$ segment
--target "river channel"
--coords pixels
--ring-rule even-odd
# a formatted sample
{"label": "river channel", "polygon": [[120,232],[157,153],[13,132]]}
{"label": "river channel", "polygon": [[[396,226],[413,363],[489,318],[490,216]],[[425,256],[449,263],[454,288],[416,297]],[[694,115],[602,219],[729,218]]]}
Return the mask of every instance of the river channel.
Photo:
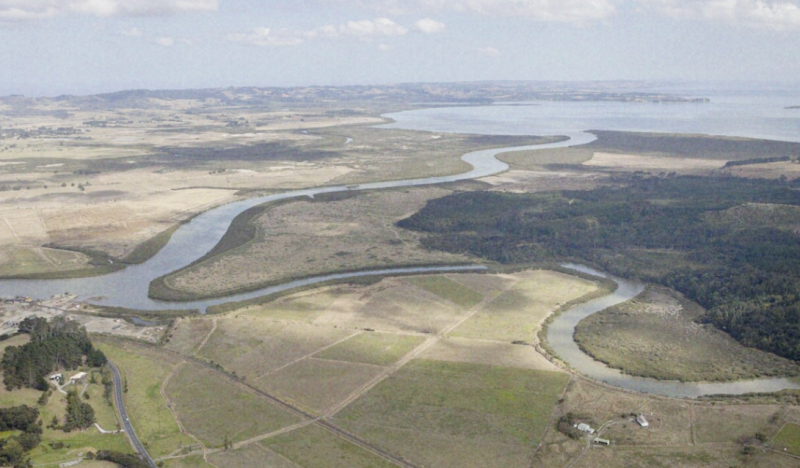
{"label": "river channel", "polygon": [[67,292],[78,295],[79,300],[104,305],[140,310],[195,309],[204,311],[210,306],[230,302],[240,301],[331,280],[380,274],[398,274],[463,271],[486,269],[481,265],[445,267],[393,268],[350,273],[334,274],[298,280],[246,293],[192,302],[164,302],[148,298],[149,285],[152,280],[190,264],[213,248],[224,235],[234,218],[247,209],[268,202],[328,193],[419,186],[480,178],[508,170],[508,165],[496,159],[496,155],[504,152],[556,148],[585,144],[595,140],[595,135],[583,132],[567,134],[569,139],[554,143],[477,151],[465,154],[462,159],[474,168],[470,171],[457,175],[361,184],[357,186],[331,186],[297,190],[234,202],[203,213],[178,229],[164,248],[147,261],[104,276],[58,280],[0,280],[0,297],[13,297],[19,295],[37,298],[48,298],[56,294]]}
{"label": "river channel", "polygon": [[[556,143],[477,151],[466,154],[461,159],[473,166],[473,170],[458,175],[362,184],[357,186],[334,186],[297,190],[239,201],[213,209],[196,217],[176,231],[166,246],[147,262],[100,277],[58,280],[0,280],[0,297],[26,296],[44,299],[64,292],[76,293],[81,301],[140,310],[197,309],[204,311],[209,306],[248,299],[330,280],[382,274],[470,271],[486,269],[479,265],[451,267],[397,268],[327,275],[299,280],[247,293],[194,302],[162,302],[148,298],[148,288],[152,280],[188,265],[215,246],[236,216],[249,208],[268,202],[327,193],[429,185],[484,177],[507,170],[508,166],[494,157],[503,152],[567,147],[589,143],[597,137],[581,130],[590,128],[643,131],[684,131],[682,125],[690,125],[693,133],[726,134],[797,141],[798,114],[789,115],[777,104],[786,98],[780,100],[759,102],[758,107],[749,101],[743,104],[734,99],[711,105],[678,105],[633,107],[620,103],[543,103],[531,108],[490,106],[477,108],[431,109],[389,115],[397,121],[390,127],[462,133],[536,135],[567,135],[570,139]],[[696,397],[709,394],[740,394],[754,392],[772,392],[788,388],[800,388],[800,384],[788,379],[765,379],[719,383],[685,383],[633,377],[612,369],[584,354],[573,340],[574,326],[586,316],[635,297],[643,290],[644,284],[613,277],[620,287],[615,293],[572,308],[553,321],[548,332],[548,341],[559,356],[582,374],[621,388],[673,397]],[[600,276],[605,274],[576,265],[569,267]],[[739,125],[730,134],[731,114],[739,112],[734,120]],[[655,113],[662,113],[657,121],[644,118]],[[738,118],[747,115],[750,120]]]}
{"label": "river channel", "polygon": [[576,306],[563,313],[550,324],[547,334],[548,343],[558,356],[581,374],[614,386],[636,391],[666,396],[695,398],[703,395],[722,394],[730,394],[734,395],[757,392],[773,392],[791,388],[800,389],[800,384],[786,378],[771,378],[725,382],[690,382],[666,381],[627,375],[596,360],[584,353],[574,341],[575,328],[580,321],[589,316],[610,307],[633,299],[645,289],[645,283],[610,276],[582,265],[564,264],[564,267],[612,280],[618,284],[617,290],[611,294]]}

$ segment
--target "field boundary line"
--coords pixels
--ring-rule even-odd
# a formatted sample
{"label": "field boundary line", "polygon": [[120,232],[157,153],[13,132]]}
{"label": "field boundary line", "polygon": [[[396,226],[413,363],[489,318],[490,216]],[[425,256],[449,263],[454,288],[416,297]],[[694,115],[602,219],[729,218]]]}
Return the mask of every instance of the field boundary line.
{"label": "field boundary line", "polygon": [[166,388],[178,369],[180,367],[188,363],[184,360],[173,367],[169,374],[164,380],[159,390],[159,392],[174,420],[183,434],[187,435],[198,443],[202,448],[204,454],[206,453],[207,449],[206,445],[198,438],[188,431],[186,429],[180,419],[179,415],[173,410],[171,402],[166,393]]}
{"label": "field boundary line", "polygon": [[358,436],[347,431],[326,420],[313,415],[290,403],[285,400],[243,381],[239,378],[233,376],[196,357],[185,356],[173,350],[163,349],[164,352],[178,356],[188,362],[192,362],[221,375],[234,383],[246,388],[255,393],[262,396],[274,404],[290,412],[300,416],[325,429],[395,465],[407,468],[420,468],[406,460],[362,439]]}
{"label": "field boundary line", "polygon": [[458,319],[452,324],[442,329],[438,334],[441,336],[447,336],[464,323],[486,307],[488,305],[498,298],[502,296],[523,280],[517,279],[501,290],[492,295],[488,296],[468,310],[464,316]]}
{"label": "field boundary line", "polygon": [[[316,423],[317,419],[313,420],[308,420],[268,433],[264,434],[236,443],[232,444],[232,448],[235,450],[264,440],[308,426]],[[207,452],[209,453],[216,453],[223,450],[217,449],[215,450]]]}
{"label": "field boundary line", "polygon": [[202,350],[216,330],[217,328],[217,318],[215,317],[213,318],[212,319],[212,328],[211,330],[202,341],[194,352],[193,355],[195,355],[199,354],[201,350]]}
{"label": "field boundary line", "polygon": [[364,333],[361,329],[354,333],[337,341],[298,358],[276,368],[259,375],[253,381],[257,381],[262,378],[291,366],[301,361],[311,358],[316,354],[349,340],[354,337]]}
{"label": "field boundary line", "polygon": [[487,304],[504,294],[520,282],[517,280],[496,294],[486,298],[468,310],[467,314],[463,317],[456,320],[456,322],[444,328],[433,336],[429,336],[426,340],[380,374],[353,392],[344,400],[326,411],[323,415],[327,418],[334,416],[370,390],[398,371],[413,359],[429,349],[441,340],[445,335],[459,326],[473,316]]}
{"label": "field boundary line", "polygon": [[432,337],[428,337],[425,341],[405,355],[401,360],[390,366],[383,372],[353,392],[344,400],[331,408],[325,412],[324,417],[328,418],[333,416],[366,393],[402,368],[409,362],[438,342],[440,338],[437,335]]}
{"label": "field boundary line", "polygon": [[263,451],[274,455],[289,463],[293,466],[297,468],[305,468],[283,455],[257,442],[256,446]]}

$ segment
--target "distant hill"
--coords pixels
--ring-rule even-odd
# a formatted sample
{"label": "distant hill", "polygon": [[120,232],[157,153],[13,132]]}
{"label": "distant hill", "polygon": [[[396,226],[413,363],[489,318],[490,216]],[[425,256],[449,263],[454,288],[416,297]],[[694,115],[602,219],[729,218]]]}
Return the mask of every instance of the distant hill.
{"label": "distant hill", "polygon": [[33,98],[17,95],[0,98],[0,103],[16,110],[29,109],[51,105],[76,109],[151,108],[165,107],[169,101],[195,101],[199,105],[244,106],[255,107],[287,103],[307,103],[361,101],[374,101],[431,104],[451,103],[456,104],[489,104],[495,102],[531,101],[536,100],[559,101],[671,102],[708,102],[706,98],[686,98],[674,95],[625,91],[643,85],[639,83],[615,82],[603,83],[519,82],[466,82],[462,83],[423,83],[384,85],[285,87],[238,87],[184,90],[130,90],[86,96],[65,95],[47,98]]}

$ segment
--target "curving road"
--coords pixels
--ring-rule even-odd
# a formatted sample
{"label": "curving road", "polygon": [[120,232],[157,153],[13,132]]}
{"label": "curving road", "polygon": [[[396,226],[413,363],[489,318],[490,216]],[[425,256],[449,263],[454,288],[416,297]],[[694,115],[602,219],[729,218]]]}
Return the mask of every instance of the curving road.
{"label": "curving road", "polygon": [[127,435],[130,442],[134,449],[147,463],[152,468],[157,468],[156,464],[143,445],[137,435],[129,419],[125,406],[123,395],[123,383],[121,375],[118,368],[111,361],[107,361],[107,365],[112,371],[114,383],[114,395],[115,405],[124,430]]}

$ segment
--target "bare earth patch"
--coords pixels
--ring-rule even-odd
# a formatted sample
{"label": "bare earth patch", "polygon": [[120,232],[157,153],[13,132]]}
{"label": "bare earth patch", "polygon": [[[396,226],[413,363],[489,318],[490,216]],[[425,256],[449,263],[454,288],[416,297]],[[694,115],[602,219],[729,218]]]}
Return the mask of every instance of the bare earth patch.
{"label": "bare earth patch", "polygon": [[682,172],[704,170],[718,169],[724,166],[727,161],[703,159],[647,156],[628,154],[614,154],[610,153],[596,152],[589,161],[582,163],[583,166],[594,167],[627,171],[657,171]]}

